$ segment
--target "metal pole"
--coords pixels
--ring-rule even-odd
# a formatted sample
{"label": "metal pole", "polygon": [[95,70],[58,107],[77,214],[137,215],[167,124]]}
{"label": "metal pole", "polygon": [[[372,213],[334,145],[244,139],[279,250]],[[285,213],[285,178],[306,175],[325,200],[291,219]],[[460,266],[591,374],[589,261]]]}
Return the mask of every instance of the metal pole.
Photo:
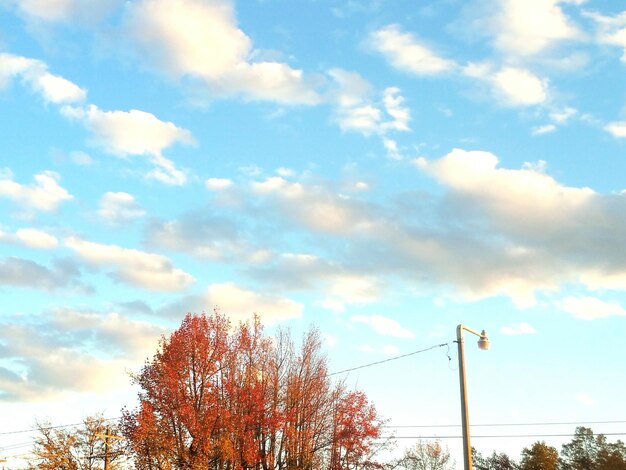
{"label": "metal pole", "polygon": [[469,425],[469,419],[467,403],[466,380],[464,355],[463,332],[464,326],[461,324],[457,326],[457,340],[458,348],[459,370],[460,391],[461,399],[462,432],[463,436],[463,446],[464,470],[472,470],[472,462],[470,436]]}

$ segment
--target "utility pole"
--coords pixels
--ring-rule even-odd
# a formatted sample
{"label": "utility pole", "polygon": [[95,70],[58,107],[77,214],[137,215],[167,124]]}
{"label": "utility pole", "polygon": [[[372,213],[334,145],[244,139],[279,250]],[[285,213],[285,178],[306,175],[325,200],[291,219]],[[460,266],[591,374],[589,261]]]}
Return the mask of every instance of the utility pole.
{"label": "utility pole", "polygon": [[105,442],[104,453],[104,470],[108,470],[109,462],[109,439],[124,440],[125,438],[121,436],[113,435],[110,434],[110,429],[108,426],[104,434],[100,433],[96,433],[95,436],[98,437],[103,438]]}

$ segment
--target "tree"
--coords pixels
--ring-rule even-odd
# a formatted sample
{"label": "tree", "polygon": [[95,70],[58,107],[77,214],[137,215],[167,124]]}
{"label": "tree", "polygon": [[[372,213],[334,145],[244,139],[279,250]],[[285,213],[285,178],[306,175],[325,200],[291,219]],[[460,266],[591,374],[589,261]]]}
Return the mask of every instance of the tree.
{"label": "tree", "polygon": [[448,448],[443,448],[438,440],[433,442],[418,440],[414,446],[406,450],[399,463],[401,468],[412,470],[452,470],[455,465],[451,458]]}
{"label": "tree", "polygon": [[306,334],[298,351],[287,332],[281,330],[275,339],[264,336],[259,318],[233,327],[224,315],[215,312],[211,315],[187,315],[179,328],[168,338],[162,338],[156,353],[132,379],[140,388],[138,409],[123,411],[123,431],[130,441],[136,468],[160,470],[181,469],[209,469],[302,470],[362,468],[370,463],[374,440],[379,437],[382,423],[373,407],[362,392],[346,390],[342,383],[333,383],[328,376],[327,359],[322,353],[320,333],[313,329]]}
{"label": "tree", "polygon": [[514,461],[505,453],[498,453],[494,451],[489,457],[483,457],[482,454],[472,447],[472,456],[473,466],[478,470],[515,470],[517,467]]}
{"label": "tree", "polygon": [[557,470],[559,457],[557,449],[548,445],[544,442],[538,442],[540,441],[534,443],[530,449],[524,448],[521,453],[520,470]]}
{"label": "tree", "polygon": [[36,428],[38,435],[35,439],[33,452],[34,457],[31,462],[30,467],[44,470],[100,470],[104,468],[104,462],[106,457],[108,470],[114,470],[123,468],[123,464],[126,460],[124,453],[124,443],[117,439],[106,438],[105,435],[118,435],[118,427],[114,424],[110,424],[100,415],[84,418],[82,426],[74,429],[53,427],[48,423],[37,423]]}
{"label": "tree", "polygon": [[607,442],[606,437],[602,434],[594,435],[593,431],[589,428],[583,427],[578,427],[571,442],[563,445],[561,453],[560,466],[561,470],[626,470],[626,448],[622,442],[611,443]]}

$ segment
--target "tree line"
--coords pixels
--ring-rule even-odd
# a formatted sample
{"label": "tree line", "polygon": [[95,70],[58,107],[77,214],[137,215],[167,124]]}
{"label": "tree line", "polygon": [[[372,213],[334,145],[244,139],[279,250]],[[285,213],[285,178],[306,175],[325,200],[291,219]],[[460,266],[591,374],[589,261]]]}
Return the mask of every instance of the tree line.
{"label": "tree line", "polygon": [[[418,442],[397,459],[382,461],[383,451],[395,444],[382,436],[384,422],[363,391],[348,389],[342,381],[333,381],[328,372],[328,361],[322,350],[320,331],[311,328],[297,345],[288,331],[281,330],[273,337],[265,336],[259,317],[233,326],[225,315],[215,311],[208,315],[188,314],[176,331],[160,340],[156,353],[130,380],[139,388],[137,407],[123,409],[120,421],[112,424],[99,416],[86,418],[82,426],[75,430],[53,427],[40,422],[29,468],[49,470],[118,470],[133,468],[140,470],[365,470],[371,469],[450,470],[454,468],[449,452],[438,442]],[[603,435],[595,435],[589,428],[577,428],[575,438],[559,452],[541,441],[524,450],[519,463],[498,452],[486,457],[473,450],[474,467],[478,470],[626,470],[626,451],[623,442],[609,443]]]}
{"label": "tree line", "polygon": [[474,467],[478,470],[626,470],[626,445],[621,441],[609,442],[604,434],[595,434],[591,428],[578,426],[571,441],[563,445],[560,452],[555,447],[547,445],[544,441],[537,441],[531,446],[522,450],[518,463],[504,453],[493,452],[490,456],[485,457],[472,448]]}

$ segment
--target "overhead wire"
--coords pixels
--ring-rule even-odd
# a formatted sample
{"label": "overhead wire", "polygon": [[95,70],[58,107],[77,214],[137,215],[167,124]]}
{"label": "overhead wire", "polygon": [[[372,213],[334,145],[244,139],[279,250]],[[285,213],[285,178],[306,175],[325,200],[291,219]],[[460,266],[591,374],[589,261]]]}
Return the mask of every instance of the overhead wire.
{"label": "overhead wire", "polygon": [[[573,437],[577,435],[573,433],[562,433],[560,434],[527,434],[505,435],[472,435],[472,439],[479,438],[526,438],[549,437]],[[387,439],[391,438],[396,439],[460,439],[464,437],[461,435],[428,435],[426,436],[381,436],[380,439]],[[622,436],[626,435],[626,432],[614,432],[610,433],[597,433],[606,436]]]}
{"label": "overhead wire", "polygon": [[[511,423],[489,423],[471,424],[471,427],[496,427],[519,426],[544,426],[567,425],[598,424],[622,424],[626,423],[626,420],[608,420],[604,421],[579,421],[557,422],[533,422]],[[386,425],[382,428],[438,428],[461,427],[461,424],[427,424],[423,425]]]}
{"label": "overhead wire", "polygon": [[[450,342],[433,345],[429,347],[382,360],[369,363],[334,372],[327,374],[326,377],[334,376],[383,364],[430,351],[437,348],[448,347],[446,354],[450,363],[451,359],[449,354],[450,348]],[[626,423],[626,420],[605,420],[603,421],[579,421],[545,422],[507,423],[489,423],[473,424],[472,427],[496,427],[519,426],[543,426],[566,425],[599,424],[621,424]],[[43,430],[61,429],[79,426],[85,423],[80,422],[68,424],[52,426],[48,426],[37,429],[27,429],[21,430],[0,432],[0,436],[37,432]],[[536,437],[568,437],[575,436],[575,434],[537,434],[515,435],[476,435],[471,438],[513,438],[517,437],[521,438]],[[460,424],[425,424],[423,425],[386,425],[381,427],[387,429],[443,428],[460,427]],[[386,438],[392,437],[396,439],[454,439],[463,437],[461,436],[435,436],[387,436]],[[23,444],[14,444],[0,448],[5,450],[30,445],[34,442],[33,441]],[[617,436],[626,435],[626,433],[600,433],[606,436],[610,436],[615,435]],[[106,418],[102,421],[108,422],[120,419],[120,417]]]}
{"label": "overhead wire", "polygon": [[415,355],[429,351],[440,347],[449,346],[449,343],[442,343],[431,346],[427,348],[415,351],[401,355],[370,363],[350,368],[335,372],[330,373],[325,376],[329,377],[332,376],[346,373],[374,366],[393,361]]}

